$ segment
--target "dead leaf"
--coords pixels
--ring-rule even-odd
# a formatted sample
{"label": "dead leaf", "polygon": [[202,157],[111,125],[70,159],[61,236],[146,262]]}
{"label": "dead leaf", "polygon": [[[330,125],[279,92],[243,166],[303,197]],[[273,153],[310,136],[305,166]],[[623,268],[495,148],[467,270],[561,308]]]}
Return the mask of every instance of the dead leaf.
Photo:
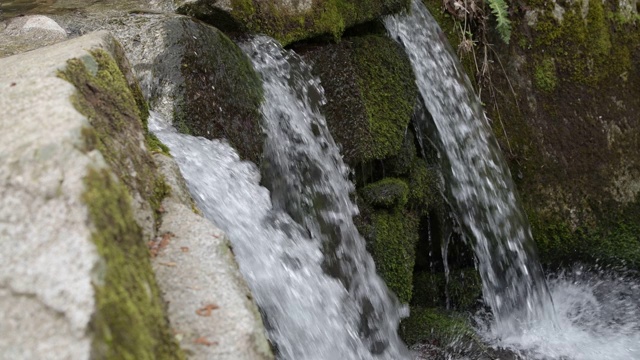
{"label": "dead leaf", "polygon": [[198,337],[194,342],[195,344],[207,346],[217,345],[218,343],[215,341],[210,341],[208,340],[204,337]]}
{"label": "dead leaf", "polygon": [[157,257],[160,251],[167,247],[172,237],[176,236],[172,232],[167,232],[157,237],[153,240],[148,242],[148,246],[152,257]]}
{"label": "dead leaf", "polygon": [[214,304],[208,304],[203,307],[197,310],[196,309],[196,314],[200,316],[206,317],[211,316],[212,310],[218,309],[219,307],[218,305]]}
{"label": "dead leaf", "polygon": [[164,266],[171,267],[176,267],[177,265],[177,263],[173,262],[159,262],[159,264]]}
{"label": "dead leaf", "polygon": [[191,250],[187,247],[182,247],[180,248],[183,253],[189,252]]}

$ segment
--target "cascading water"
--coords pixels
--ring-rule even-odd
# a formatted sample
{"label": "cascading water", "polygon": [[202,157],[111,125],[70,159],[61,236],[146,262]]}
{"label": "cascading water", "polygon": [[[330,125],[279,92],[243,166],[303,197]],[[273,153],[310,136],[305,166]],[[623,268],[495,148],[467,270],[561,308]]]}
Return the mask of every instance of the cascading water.
{"label": "cascading water", "polygon": [[482,278],[484,300],[491,307],[499,334],[510,334],[521,331],[534,321],[554,311],[544,308],[552,306],[542,270],[538,262],[535,247],[526,216],[519,204],[509,171],[491,131],[481,106],[457,60],[437,24],[420,1],[414,0],[409,14],[391,16],[385,19],[385,24],[391,36],[403,44],[412,64],[420,93],[431,116],[433,123],[421,125],[430,128],[429,133],[441,156],[446,196],[453,207],[468,239],[473,243],[478,269]]}
{"label": "cascading water", "polygon": [[624,275],[604,271],[592,272],[577,270],[550,280],[548,289],[537,259],[527,219],[518,204],[510,174],[494,139],[479,102],[437,24],[419,0],[413,0],[411,13],[387,17],[385,24],[390,34],[404,45],[415,72],[419,89],[429,113],[417,119],[416,135],[430,134],[430,140],[440,153],[447,198],[456,212],[465,234],[473,243],[479,270],[483,280],[483,295],[493,314],[477,316],[480,335],[493,346],[511,349],[517,359],[557,360],[639,360],[640,356],[640,286],[638,274]]}
{"label": "cascading water", "polygon": [[409,356],[396,331],[400,318],[406,312],[389,292],[384,283],[375,273],[374,264],[351,218],[358,211],[348,196],[353,187],[346,179],[347,169],[318,109],[324,99],[323,90],[308,66],[293,52],[284,50],[274,40],[259,36],[244,46],[262,78],[265,98],[262,108],[265,135],[264,182],[272,192],[259,185],[260,173],[254,165],[242,161],[228,144],[180,134],[154,116],[150,119],[150,128],[171,150],[196,201],[207,217],[228,233],[241,269],[265,317],[270,336],[280,359],[302,360],[309,359],[403,359]]}

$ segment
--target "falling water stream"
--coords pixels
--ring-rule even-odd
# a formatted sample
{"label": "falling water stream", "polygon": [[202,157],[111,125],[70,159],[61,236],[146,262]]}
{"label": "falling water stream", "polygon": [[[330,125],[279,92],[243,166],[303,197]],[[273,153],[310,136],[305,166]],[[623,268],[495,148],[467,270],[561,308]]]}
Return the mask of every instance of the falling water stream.
{"label": "falling water stream", "polygon": [[420,1],[413,1],[410,14],[387,17],[385,24],[391,36],[403,44],[409,57],[416,76],[416,82],[432,121],[424,126],[441,155],[446,194],[468,239],[473,243],[478,269],[482,278],[484,299],[491,308],[500,332],[507,334],[520,331],[531,322],[553,312],[543,273],[537,259],[535,247],[526,216],[518,201],[509,170],[489,126],[480,103],[472,89],[468,80],[437,24]]}
{"label": "falling water stream", "polygon": [[352,218],[358,210],[348,197],[354,186],[346,178],[348,171],[330,134],[318,107],[324,102],[324,94],[317,78],[311,76],[311,69],[294,52],[284,50],[276,41],[266,37],[258,37],[243,46],[262,78],[265,98],[261,109],[265,134],[263,182],[269,189],[260,185],[260,172],[253,164],[240,161],[237,154],[227,143],[179,134],[155,115],[150,120],[151,129],[169,147],[181,170],[196,201],[207,217],[227,232],[233,245],[237,260],[263,314],[279,359],[295,360],[318,359],[408,359],[408,353],[396,331],[400,319],[406,312],[375,272],[375,265],[354,225]]}

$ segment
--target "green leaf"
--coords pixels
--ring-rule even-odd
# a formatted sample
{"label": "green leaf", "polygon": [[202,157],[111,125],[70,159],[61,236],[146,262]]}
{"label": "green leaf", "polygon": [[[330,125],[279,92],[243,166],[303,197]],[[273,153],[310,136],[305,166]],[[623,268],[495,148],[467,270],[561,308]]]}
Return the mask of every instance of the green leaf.
{"label": "green leaf", "polygon": [[489,0],[489,5],[493,13],[496,18],[497,24],[496,28],[502,40],[507,44],[509,43],[511,32],[511,23],[508,17],[508,6],[504,0]]}

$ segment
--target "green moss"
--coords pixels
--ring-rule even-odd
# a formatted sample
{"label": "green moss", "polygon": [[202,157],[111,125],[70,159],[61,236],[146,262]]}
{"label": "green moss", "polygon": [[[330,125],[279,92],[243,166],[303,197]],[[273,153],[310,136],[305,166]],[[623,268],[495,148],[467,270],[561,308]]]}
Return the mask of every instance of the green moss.
{"label": "green moss", "polygon": [[556,87],[557,83],[555,63],[553,58],[544,58],[542,62],[535,67],[535,71],[534,76],[536,86],[543,91],[550,93],[554,91]]}
{"label": "green moss", "polygon": [[453,313],[433,308],[411,307],[410,316],[401,322],[399,331],[402,338],[407,344],[411,345],[423,342],[436,343],[445,346],[465,340],[473,340],[478,341],[474,332],[466,319]]}
{"label": "green moss", "polygon": [[546,265],[553,268],[568,267],[577,262],[616,267],[624,267],[629,269],[640,270],[640,225],[638,221],[639,205],[636,203],[622,211],[613,209],[610,214],[600,216],[600,221],[594,226],[586,226],[574,227],[559,214],[551,214],[541,215],[537,213],[530,214],[535,239],[539,250],[541,261]]}
{"label": "green moss", "polygon": [[334,139],[341,147],[341,153],[347,163],[353,167],[366,160],[372,151],[373,144],[367,111],[356,78],[354,65],[351,53],[351,42],[345,40],[339,44],[327,45],[320,47],[313,47],[306,49],[297,49],[309,63],[314,63],[313,71],[321,80],[327,101],[322,109],[326,117],[328,127]]}
{"label": "green moss", "polygon": [[426,215],[433,208],[441,205],[442,201],[439,189],[439,178],[436,170],[428,168],[424,159],[416,158],[410,170],[409,177],[409,203],[411,208],[418,210],[421,214]]}
{"label": "green moss", "polygon": [[368,185],[361,190],[364,199],[374,206],[384,208],[391,208],[402,207],[407,203],[409,190],[407,184],[402,180],[395,178],[386,178],[375,183]]}
{"label": "green moss", "polygon": [[175,18],[168,26],[181,28],[175,32],[180,38],[174,41],[184,47],[180,70],[184,80],[184,99],[176,103],[174,110],[174,122],[178,131],[196,136],[202,136],[209,139],[226,138],[242,158],[259,164],[262,152],[263,137],[260,125],[261,119],[260,107],[263,97],[261,80],[253,68],[248,58],[235,43],[217,29],[185,18]]}
{"label": "green moss", "polygon": [[373,235],[369,242],[369,247],[376,264],[377,271],[384,280],[389,288],[397,295],[401,302],[408,303],[412,297],[413,275],[413,269],[415,261],[415,247],[418,240],[418,219],[414,214],[398,210],[390,212],[379,209],[371,215],[373,230]]}
{"label": "green moss", "polygon": [[412,70],[408,58],[398,44],[385,37],[372,35],[368,36],[353,38],[353,59],[356,69],[357,82],[364,101],[369,120],[370,131],[374,141],[372,152],[369,158],[381,159],[397,153],[402,145],[406,128],[411,118],[418,94]]}
{"label": "green moss", "polygon": [[417,157],[417,151],[415,143],[415,135],[413,131],[407,128],[405,131],[403,142],[400,149],[397,154],[384,160],[383,165],[385,172],[393,176],[400,177],[408,175]]}
{"label": "green moss", "polygon": [[387,14],[399,11],[409,7],[409,0],[314,0],[310,9],[301,11],[297,11],[290,6],[283,6],[273,2],[257,0],[232,0],[231,5],[233,10],[229,13],[213,10],[200,2],[179,7],[178,12],[197,17],[214,25],[224,31],[262,33],[273,37],[284,45],[305,39],[323,36],[328,36],[337,42],[346,28],[373,20]]}
{"label": "green moss", "polygon": [[164,154],[168,156],[170,156],[170,149],[164,144],[153,134],[149,132],[148,132],[145,138],[149,151],[154,152],[159,152]]}
{"label": "green moss", "polygon": [[91,51],[91,56],[69,60],[65,70],[58,75],[73,84],[79,92],[71,99],[79,112],[86,116],[93,128],[82,131],[87,145],[91,149],[96,148],[101,152],[120,180],[134,193],[138,193],[153,205],[156,211],[161,201],[150,201],[156,197],[156,167],[149,153],[140,148],[140,142],[143,134],[147,134],[147,139],[152,138],[146,130],[142,115],[142,111],[135,98],[134,93],[119,65],[106,51],[100,49]]}
{"label": "green moss", "polygon": [[[584,85],[595,86],[614,75],[618,75],[630,69],[631,65],[630,59],[624,49],[628,49],[629,44],[616,42],[616,46],[613,46],[615,38],[619,36],[611,31],[613,15],[608,15],[603,2],[589,2],[587,16],[583,18],[581,2],[577,2],[567,8],[561,21],[554,18],[551,13],[550,9],[541,13],[535,29],[535,40],[533,49],[534,53],[544,53],[554,57],[559,72],[563,74],[566,79]],[[538,68],[536,68],[536,80],[538,77]],[[540,88],[546,91],[548,86]]]}
{"label": "green moss", "polygon": [[92,238],[104,263],[102,268],[94,281],[96,310],[91,322],[91,328],[94,334],[92,359],[183,359],[184,357],[172,335],[163,311],[163,306],[151,267],[148,252],[140,228],[134,220],[127,188],[115,180],[107,171],[90,169],[85,179],[86,190],[82,198],[88,207],[90,220],[94,228]]}
{"label": "green moss", "polygon": [[616,175],[625,169],[637,168],[640,161],[637,150],[639,101],[636,95],[640,89],[640,75],[637,64],[640,59],[640,35],[636,25],[623,21],[616,2],[589,1],[588,11],[583,12],[583,2],[561,4],[565,11],[561,21],[553,17],[554,2],[535,1],[527,2],[527,10],[537,11],[537,23],[529,29],[524,20],[514,35],[527,39],[530,46],[524,49],[513,46],[507,51],[497,49],[507,73],[493,70],[492,84],[498,90],[483,92],[484,102],[498,104],[487,108],[494,131],[507,158],[533,227],[533,231],[543,263],[550,267],[569,266],[576,262],[597,263],[612,266],[623,265],[637,269],[639,248],[636,232],[639,216],[627,216],[628,208],[639,201],[631,199],[629,204],[614,198],[612,188],[616,186]]}
{"label": "green moss", "polygon": [[421,272],[414,275],[414,289],[411,304],[415,306],[428,307],[443,307],[447,306],[447,300],[446,296],[448,295],[449,306],[458,311],[470,311],[477,308],[478,302],[482,295],[482,285],[480,277],[476,269],[470,267],[469,269],[455,270],[449,274],[449,281],[447,282],[444,273],[439,273]]}
{"label": "green moss", "polygon": [[342,152],[348,164],[355,167],[364,162],[395,156],[402,152],[407,126],[410,121],[417,98],[417,92],[410,64],[401,46],[386,36],[374,34],[344,38],[340,44],[328,45],[321,48],[311,47],[297,49],[310,61],[314,63],[314,73],[320,77],[328,101],[323,108],[329,128],[334,138],[342,147]]}

